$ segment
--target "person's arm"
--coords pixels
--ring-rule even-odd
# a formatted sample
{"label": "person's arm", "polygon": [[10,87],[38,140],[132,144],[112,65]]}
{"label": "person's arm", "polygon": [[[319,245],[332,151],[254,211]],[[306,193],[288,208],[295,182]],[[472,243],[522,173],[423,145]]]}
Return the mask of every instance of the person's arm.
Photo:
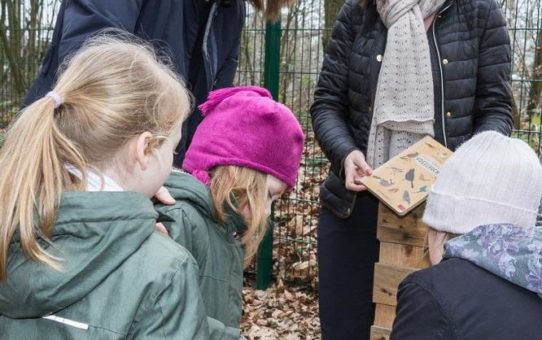
{"label": "person's arm", "polygon": [[499,7],[494,0],[490,0],[489,13],[481,33],[479,44],[479,53],[476,98],[474,110],[474,133],[490,130],[494,130],[507,135],[511,134],[513,122],[512,117],[511,61],[511,52],[510,41],[504,17]]}
{"label": "person's arm", "polygon": [[178,268],[173,274],[163,278],[156,286],[150,288],[137,313],[131,330],[128,335],[127,339],[184,339],[188,340],[199,339],[209,339],[209,332],[204,305],[198,283],[198,269],[193,259],[190,257],[177,264]]}
{"label": "person's arm", "polygon": [[87,39],[103,29],[111,28],[115,28],[132,33],[135,33],[136,25],[144,0],[70,0],[66,4],[61,37],[59,44],[59,64],[61,64],[66,57],[78,50]]}
{"label": "person's arm", "polygon": [[[188,206],[164,206],[160,210],[174,219],[174,222],[168,223],[170,234],[173,240],[188,250],[196,260],[200,269],[204,267],[209,250],[209,239],[204,220],[200,220],[200,218],[193,210],[192,213],[187,212]],[[238,340],[240,337],[240,329],[227,326],[219,320],[207,316],[207,321],[211,340]],[[197,277],[202,277],[200,272]]]}
{"label": "person's arm", "polygon": [[349,64],[350,55],[355,36],[351,19],[352,13],[357,5],[357,0],[348,0],[343,6],[335,22],[327,48],[310,112],[315,136],[327,158],[331,161],[333,168],[338,175],[342,175],[343,162],[349,153],[357,149],[355,142],[347,125],[347,115],[349,104],[348,94]]}
{"label": "person's arm", "polygon": [[397,313],[389,340],[452,340],[457,338],[442,308],[431,292],[408,277],[399,285],[397,308]]}

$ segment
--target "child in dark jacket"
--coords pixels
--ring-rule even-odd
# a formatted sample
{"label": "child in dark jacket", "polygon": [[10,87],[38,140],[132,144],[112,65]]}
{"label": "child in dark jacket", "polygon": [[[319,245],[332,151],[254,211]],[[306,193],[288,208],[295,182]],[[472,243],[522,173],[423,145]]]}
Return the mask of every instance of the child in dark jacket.
{"label": "child in dark jacket", "polygon": [[0,279],[0,339],[208,339],[208,328],[197,280],[197,265],[188,252],[170,239],[154,231],[158,215],[149,198],[156,193],[170,173],[174,149],[180,138],[180,126],[190,110],[190,96],[174,72],[159,62],[152,49],[114,38],[98,37],[87,44],[69,62],[52,91],[26,108],[10,128],[0,152]]}
{"label": "child in dark jacket", "polygon": [[[429,195],[423,220],[429,227],[428,236],[429,254],[433,267],[411,274],[399,286],[397,313],[391,336],[395,340],[414,339],[418,340],[523,339],[541,339],[542,325],[539,321],[542,309],[542,230],[535,226],[542,190],[542,168],[536,154],[526,143],[494,132],[485,132],[477,135],[460,147],[444,165]],[[449,241],[443,244],[452,235],[462,235]]]}
{"label": "child in dark jacket", "polygon": [[200,268],[200,286],[209,319],[211,339],[238,338],[242,306],[243,266],[249,263],[266,231],[272,202],[281,196],[284,191],[294,187],[302,153],[304,137],[302,130],[294,114],[285,106],[274,101],[267,90],[257,87],[236,87],[212,92],[207,102],[199,107],[205,116],[196,133],[182,166],[187,173],[174,172],[165,184],[177,202],[175,206],[160,206],[159,210],[174,218],[175,222],[169,224],[170,235],[193,254]]}

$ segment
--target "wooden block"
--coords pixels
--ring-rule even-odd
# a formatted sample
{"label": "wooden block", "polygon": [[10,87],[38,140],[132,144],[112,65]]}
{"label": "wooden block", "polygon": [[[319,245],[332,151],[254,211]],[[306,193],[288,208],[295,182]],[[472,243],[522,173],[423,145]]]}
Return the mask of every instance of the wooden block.
{"label": "wooden block", "polygon": [[424,268],[429,267],[430,263],[427,254],[425,254],[424,248],[411,245],[404,245],[395,243],[381,242],[380,244],[379,263],[397,266],[415,268],[421,269]]}
{"label": "wooden block", "polygon": [[396,307],[382,304],[376,304],[374,325],[377,326],[391,329],[396,315]]}
{"label": "wooden block", "polygon": [[423,247],[425,242],[427,227],[421,220],[425,206],[425,203],[415,209],[411,212],[403,217],[397,215],[383,204],[379,204],[379,210],[377,232],[377,238],[382,242],[386,242]]}
{"label": "wooden block", "polygon": [[389,340],[391,331],[391,329],[376,326],[372,326],[371,329],[371,333],[370,340]]}
{"label": "wooden block", "polygon": [[375,266],[373,296],[373,302],[392,306],[396,306],[397,301],[396,300],[399,283],[408,275],[416,270],[415,268],[401,267],[376,263]]}

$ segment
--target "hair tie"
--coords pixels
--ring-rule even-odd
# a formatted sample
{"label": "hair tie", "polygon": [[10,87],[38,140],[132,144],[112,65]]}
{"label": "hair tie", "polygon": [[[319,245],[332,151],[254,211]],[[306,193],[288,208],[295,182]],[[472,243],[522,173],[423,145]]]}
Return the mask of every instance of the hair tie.
{"label": "hair tie", "polygon": [[55,104],[54,107],[56,109],[62,105],[63,104],[63,100],[62,99],[56,92],[52,91],[51,91],[46,94],[46,97],[48,97],[52,98]]}

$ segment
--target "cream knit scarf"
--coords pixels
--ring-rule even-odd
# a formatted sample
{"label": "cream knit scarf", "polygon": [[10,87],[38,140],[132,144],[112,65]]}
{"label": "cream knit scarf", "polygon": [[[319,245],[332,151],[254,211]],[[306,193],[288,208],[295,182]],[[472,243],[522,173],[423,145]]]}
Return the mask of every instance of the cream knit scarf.
{"label": "cream knit scarf", "polygon": [[434,13],[444,4],[445,0],[376,0],[377,8],[382,20],[388,29],[386,48],[382,63],[378,81],[373,114],[368,143],[367,161],[374,169],[427,135],[434,135],[433,123],[434,119],[434,91],[429,46],[423,20]]}

